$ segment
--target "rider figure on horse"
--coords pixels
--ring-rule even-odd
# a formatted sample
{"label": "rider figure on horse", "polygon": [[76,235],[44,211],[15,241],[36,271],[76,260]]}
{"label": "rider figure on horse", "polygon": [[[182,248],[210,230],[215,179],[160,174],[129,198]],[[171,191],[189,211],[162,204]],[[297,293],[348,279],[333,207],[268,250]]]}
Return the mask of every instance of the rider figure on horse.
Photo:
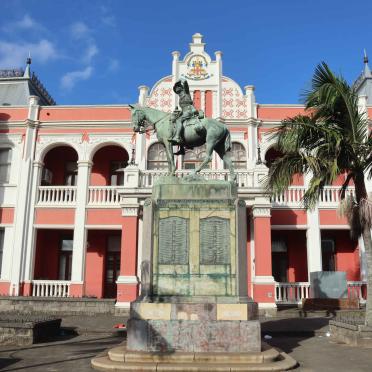
{"label": "rider figure on horse", "polygon": [[173,137],[169,138],[169,141],[174,144],[180,145],[180,149],[179,153],[183,153],[183,143],[182,134],[184,122],[189,119],[193,117],[198,116],[198,110],[194,107],[192,99],[190,93],[188,83],[185,79],[179,79],[174,85],[173,90],[179,97],[179,105],[181,108],[181,114],[176,120],[176,128],[175,133]]}

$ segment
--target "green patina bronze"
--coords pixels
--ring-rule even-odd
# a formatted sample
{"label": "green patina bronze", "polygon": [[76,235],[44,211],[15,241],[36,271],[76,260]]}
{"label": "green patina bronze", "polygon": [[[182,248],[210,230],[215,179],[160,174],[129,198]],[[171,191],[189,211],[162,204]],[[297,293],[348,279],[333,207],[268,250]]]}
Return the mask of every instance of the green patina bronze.
{"label": "green patina bronze", "polygon": [[[183,153],[183,147],[190,148],[194,148],[206,144],[206,154],[205,158],[199,166],[194,170],[194,174],[198,173],[204,167],[211,161],[213,150],[216,152],[229,168],[231,180],[235,180],[235,175],[233,165],[230,157],[231,143],[230,133],[226,125],[219,121],[211,118],[206,118],[200,119],[201,114],[196,111],[198,115],[185,118],[186,114],[182,112],[168,113],[154,109],[137,105],[131,106],[132,112],[132,121],[135,132],[144,133],[147,126],[152,125],[157,135],[158,140],[165,145],[169,171],[173,176],[176,170],[173,153],[173,144],[179,144],[182,150],[178,153]],[[181,140],[179,132],[181,127],[183,135]]]}

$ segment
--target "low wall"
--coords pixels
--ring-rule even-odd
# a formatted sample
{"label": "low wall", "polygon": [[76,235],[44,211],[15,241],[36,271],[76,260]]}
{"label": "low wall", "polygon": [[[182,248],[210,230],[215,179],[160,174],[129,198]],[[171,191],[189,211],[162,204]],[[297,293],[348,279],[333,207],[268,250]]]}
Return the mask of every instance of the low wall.
{"label": "low wall", "polygon": [[361,324],[351,324],[346,322],[334,320],[330,320],[329,324],[331,336],[335,341],[345,343],[351,346],[372,347],[372,328]]}
{"label": "low wall", "polygon": [[22,346],[31,345],[37,342],[49,340],[48,338],[59,335],[61,319],[32,320],[28,319],[25,320],[20,317],[3,315],[0,321],[0,345],[15,345]]}
{"label": "low wall", "polygon": [[13,312],[31,314],[33,313],[55,315],[84,315],[107,314],[115,314],[115,299],[103,299],[79,298],[60,298],[28,297],[4,297],[0,297],[0,312]]}

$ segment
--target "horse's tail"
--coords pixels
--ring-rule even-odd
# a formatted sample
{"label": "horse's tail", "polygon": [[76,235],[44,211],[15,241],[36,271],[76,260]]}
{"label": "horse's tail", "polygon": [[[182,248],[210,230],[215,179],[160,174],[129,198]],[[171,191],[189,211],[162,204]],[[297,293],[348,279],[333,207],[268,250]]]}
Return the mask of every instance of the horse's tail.
{"label": "horse's tail", "polygon": [[232,146],[231,142],[231,138],[230,131],[229,130],[225,131],[227,132],[225,138],[224,149],[225,147],[225,153],[231,150]]}

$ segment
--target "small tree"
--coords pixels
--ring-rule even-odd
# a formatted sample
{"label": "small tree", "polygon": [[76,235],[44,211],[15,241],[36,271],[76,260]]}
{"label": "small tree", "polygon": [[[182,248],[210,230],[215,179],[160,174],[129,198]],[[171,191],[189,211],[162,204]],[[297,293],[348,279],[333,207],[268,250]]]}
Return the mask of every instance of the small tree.
{"label": "small tree", "polygon": [[[303,202],[307,208],[314,208],[318,200],[323,187],[332,183],[340,173],[347,172],[347,177],[340,190],[342,212],[348,217],[352,236],[356,238],[362,236],[366,253],[368,270],[367,287],[367,298],[365,324],[372,325],[372,244],[371,235],[372,213],[372,203],[368,198],[365,182],[365,177],[372,177],[372,137],[368,129],[368,118],[358,110],[358,95],[354,88],[348,84],[342,76],[336,76],[330,69],[326,63],[323,62],[317,66],[313,76],[311,88],[304,96],[307,115],[300,115],[284,120],[273,134],[277,148],[281,151],[282,155],[274,161],[269,170],[267,185],[269,191],[275,194],[281,193],[290,186],[294,175],[298,173],[308,173],[312,176],[309,185],[304,195]],[[355,197],[346,197],[346,191],[352,180],[355,186]]]}

